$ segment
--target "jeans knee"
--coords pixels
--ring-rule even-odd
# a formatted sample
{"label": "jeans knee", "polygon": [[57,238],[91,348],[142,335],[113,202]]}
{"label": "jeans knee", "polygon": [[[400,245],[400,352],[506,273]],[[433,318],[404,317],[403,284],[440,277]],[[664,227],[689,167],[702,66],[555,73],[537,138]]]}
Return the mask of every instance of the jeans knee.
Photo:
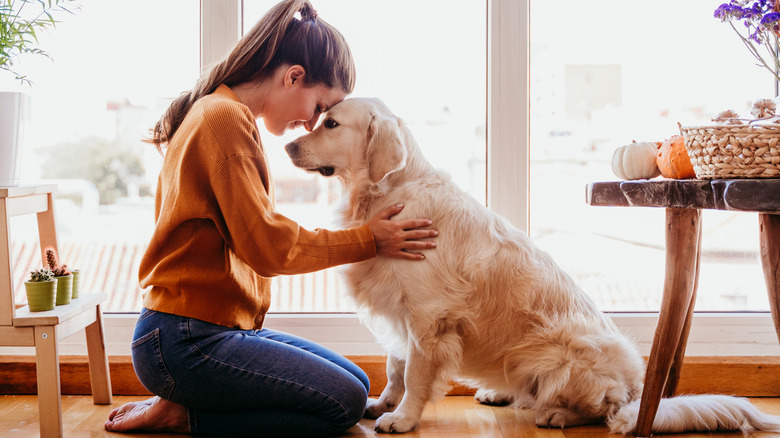
{"label": "jeans knee", "polygon": [[363,417],[365,412],[365,408],[367,403],[367,396],[364,392],[356,403],[350,407],[349,412],[349,422],[353,425],[359,422]]}
{"label": "jeans knee", "polygon": [[359,422],[363,417],[367,400],[367,394],[361,384],[361,387],[351,392],[348,397],[344,397],[341,401],[342,413],[334,425],[340,430],[336,432],[340,433],[345,431]]}

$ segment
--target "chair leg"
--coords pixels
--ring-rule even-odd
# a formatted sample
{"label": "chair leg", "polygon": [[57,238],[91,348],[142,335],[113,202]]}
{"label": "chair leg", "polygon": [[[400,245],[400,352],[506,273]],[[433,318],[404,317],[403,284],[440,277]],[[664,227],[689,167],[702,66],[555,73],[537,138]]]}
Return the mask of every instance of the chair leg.
{"label": "chair leg", "polygon": [[761,259],[769,300],[772,317],[778,338],[780,341],[780,296],[777,295],[780,290],[780,215],[761,213],[759,214]]}
{"label": "chair leg", "polygon": [[63,437],[60,376],[56,326],[35,326],[35,335],[36,363],[39,407],[40,428],[41,438],[58,437]]}
{"label": "chair leg", "polygon": [[701,212],[697,209],[666,208],[666,269],[662,302],[649,360],[636,428],[633,434],[639,437],[649,437],[652,426],[678,347],[685,331],[686,321],[690,309],[695,288],[697,274]]}
{"label": "chair leg", "polygon": [[107,357],[103,332],[102,313],[99,304],[96,308],[96,320],[85,328],[89,363],[90,377],[94,404],[99,405],[107,405],[112,403],[112,391]]}

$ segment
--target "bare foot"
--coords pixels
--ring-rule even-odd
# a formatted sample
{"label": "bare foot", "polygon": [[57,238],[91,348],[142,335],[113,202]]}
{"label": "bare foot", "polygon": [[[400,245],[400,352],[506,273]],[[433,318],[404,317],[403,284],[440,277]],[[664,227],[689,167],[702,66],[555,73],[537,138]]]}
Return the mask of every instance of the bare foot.
{"label": "bare foot", "polygon": [[187,410],[184,406],[158,397],[154,397],[144,401],[128,403],[112,411],[105,425],[106,430],[117,432],[123,432],[135,430],[152,431],[163,431],[183,433],[189,433]]}

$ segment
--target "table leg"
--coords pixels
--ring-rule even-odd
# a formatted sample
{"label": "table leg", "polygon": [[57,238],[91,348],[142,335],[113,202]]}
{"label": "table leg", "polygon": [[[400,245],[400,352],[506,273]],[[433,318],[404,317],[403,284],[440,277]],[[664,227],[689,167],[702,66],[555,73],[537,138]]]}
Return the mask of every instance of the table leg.
{"label": "table leg", "polygon": [[696,254],[696,262],[694,283],[687,314],[685,318],[683,329],[672,364],[662,397],[674,397],[678,385],[691,326],[697,293],[700,267],[700,262],[702,233],[702,229],[700,225],[698,236]]}
{"label": "table leg", "polygon": [[759,213],[760,237],[760,248],[762,265],[769,298],[771,313],[778,339],[780,340],[780,303],[778,293],[780,290],[780,215],[763,213]]}
{"label": "table leg", "polygon": [[646,373],[645,382],[636,427],[634,434],[639,437],[650,437],[650,432],[675,356],[684,352],[684,345],[680,350],[680,344],[685,336],[687,341],[686,327],[690,324],[691,307],[697,281],[701,214],[699,209],[666,208],[666,268],[663,295],[658,324],[655,333]]}

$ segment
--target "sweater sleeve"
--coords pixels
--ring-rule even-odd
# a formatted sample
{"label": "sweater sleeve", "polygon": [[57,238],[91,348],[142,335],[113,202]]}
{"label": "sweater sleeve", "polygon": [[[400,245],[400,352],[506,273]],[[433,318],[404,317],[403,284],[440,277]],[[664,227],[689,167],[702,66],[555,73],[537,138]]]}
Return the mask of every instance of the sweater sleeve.
{"label": "sweater sleeve", "polygon": [[215,111],[222,116],[208,118],[213,140],[224,155],[221,164],[211,170],[210,183],[221,217],[214,218],[223,236],[236,255],[260,275],[265,277],[306,273],[343,264],[362,261],[376,256],[376,248],[372,233],[367,226],[344,230],[333,231],[324,229],[306,230],[295,222],[274,210],[274,203],[271,197],[271,179],[254,120],[249,116],[233,112]]}

